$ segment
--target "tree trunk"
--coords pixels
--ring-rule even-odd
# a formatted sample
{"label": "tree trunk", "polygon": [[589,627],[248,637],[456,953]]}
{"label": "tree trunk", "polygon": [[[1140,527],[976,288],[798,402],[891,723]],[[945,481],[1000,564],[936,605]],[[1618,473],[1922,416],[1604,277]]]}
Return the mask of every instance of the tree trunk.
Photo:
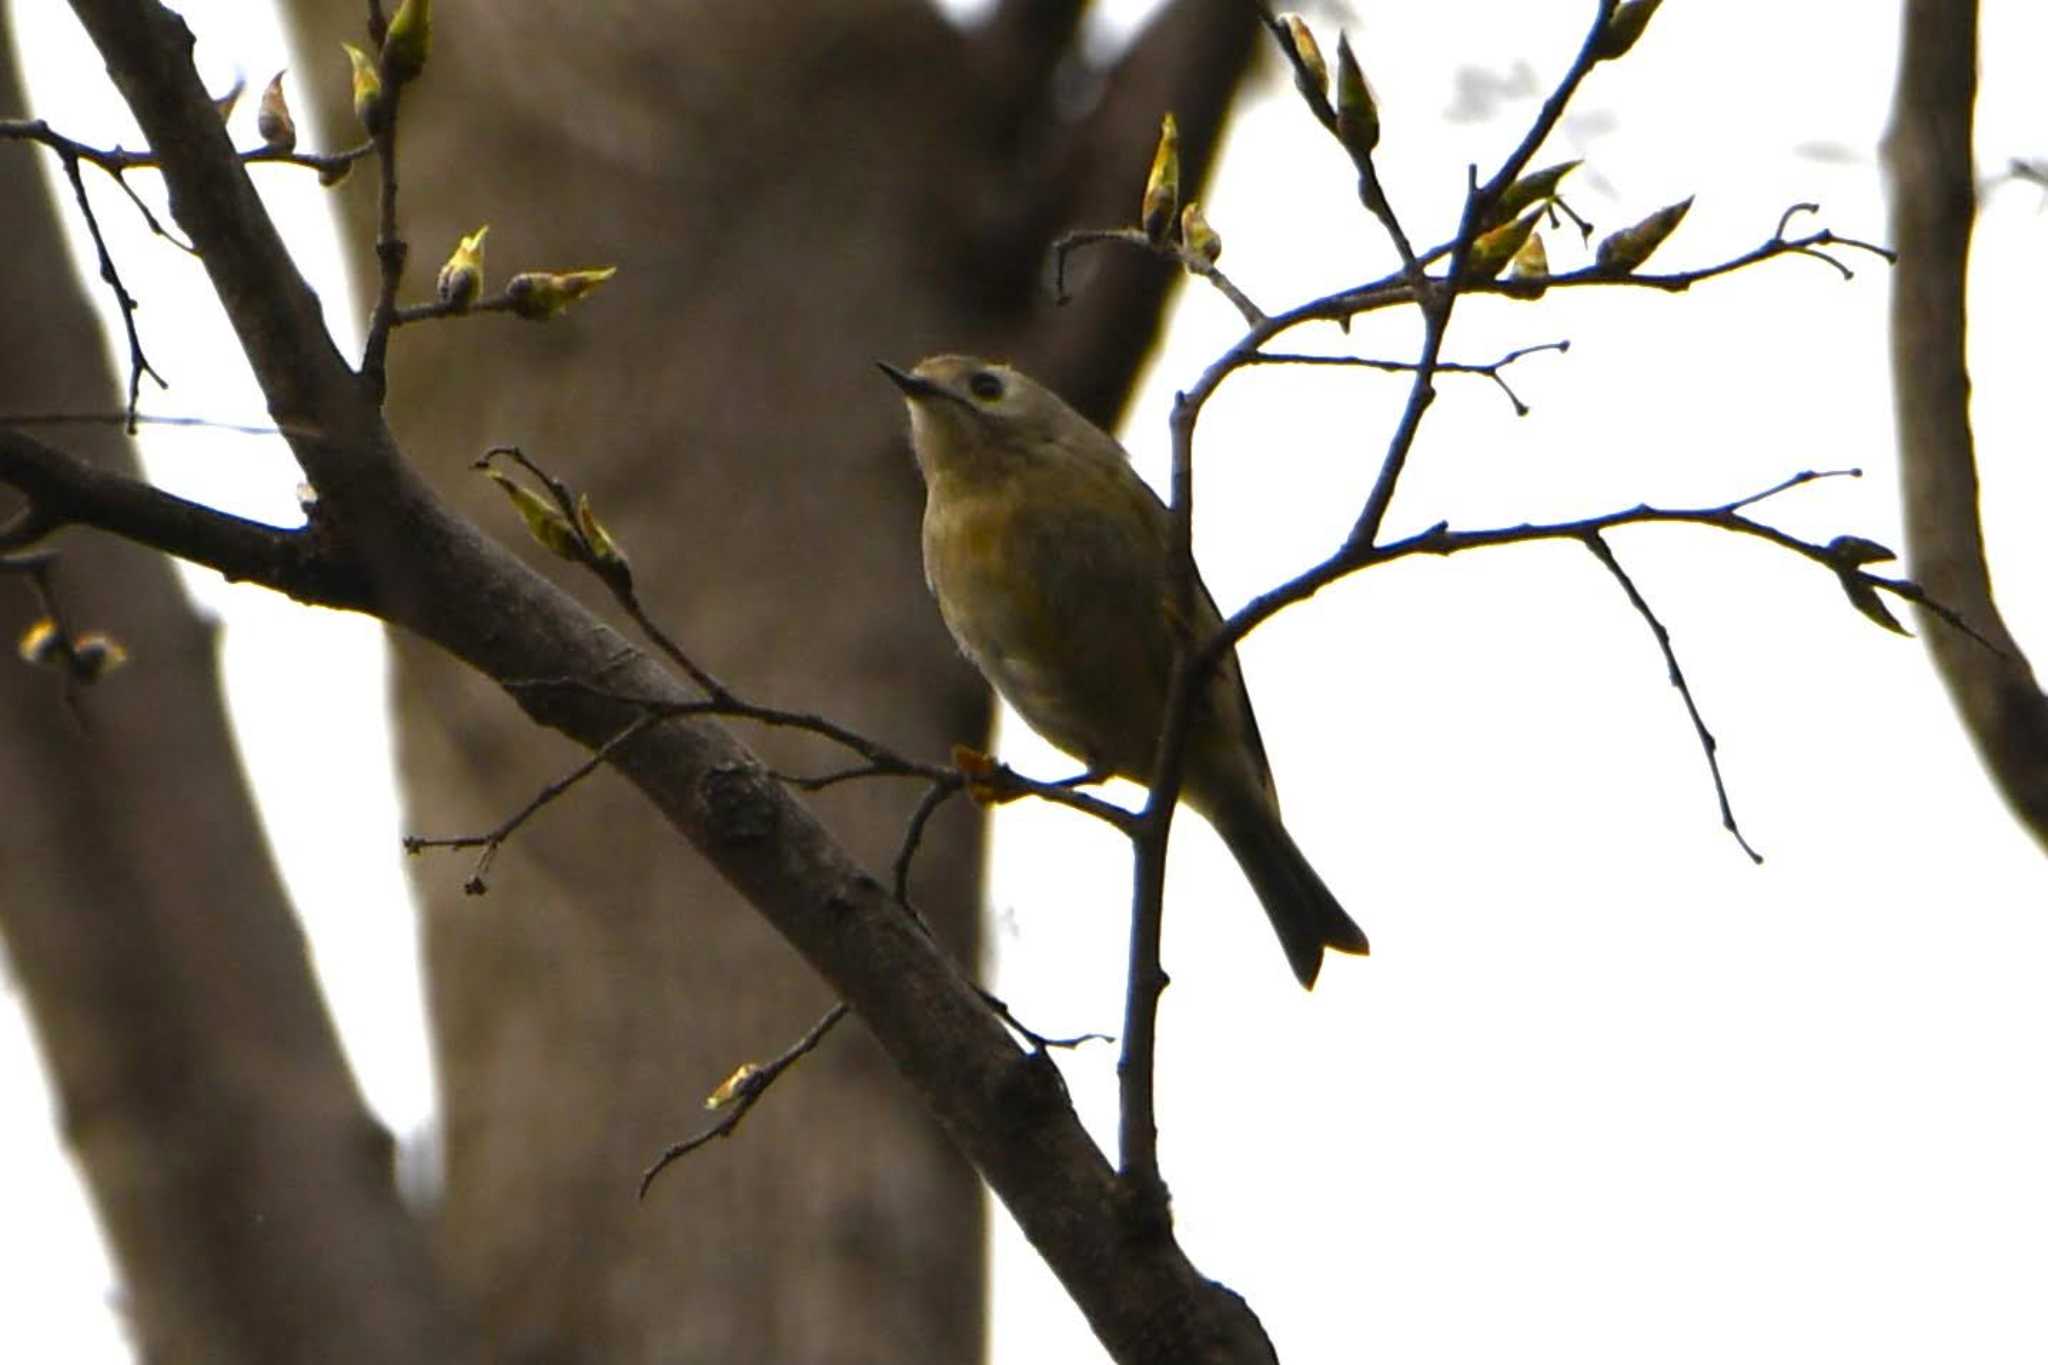
{"label": "tree trunk", "polygon": [[1900,258],[1892,274],[1891,336],[1908,562],[1912,577],[1937,601],[1958,613],[1981,638],[1971,638],[1926,611],[1917,613],[1934,663],[1978,752],[2016,817],[2048,848],[2048,706],[2019,642],[2009,633],[1995,602],[1979,516],[1974,441],[1970,425],[1965,313],[1969,244],[1977,212],[1971,131],[1976,91],[1977,13],[1975,0],[1907,0],[1901,62],[1884,159],[1890,183],[1892,236]]}
{"label": "tree trunk", "polygon": [[[323,1010],[302,939],[255,817],[223,712],[212,626],[197,617],[164,556],[107,536],[64,537],[55,580],[66,628],[107,630],[131,652],[131,663],[68,705],[58,676],[9,661],[0,668],[0,879],[0,929],[56,1090],[59,1117],[112,1245],[133,1332],[146,1359],[245,1363],[463,1361],[474,1356],[438,1282],[422,1231],[399,1206],[388,1137],[365,1110]],[[0,413],[114,413],[120,405],[98,324],[71,273],[53,205],[33,188],[38,148],[2,148],[16,192],[0,195],[0,266],[8,305],[0,314]],[[65,429],[70,449],[133,473],[129,443],[113,426]],[[18,634],[39,611],[25,576],[0,573],[8,631]],[[25,108],[7,28],[0,26],[0,111]]]}

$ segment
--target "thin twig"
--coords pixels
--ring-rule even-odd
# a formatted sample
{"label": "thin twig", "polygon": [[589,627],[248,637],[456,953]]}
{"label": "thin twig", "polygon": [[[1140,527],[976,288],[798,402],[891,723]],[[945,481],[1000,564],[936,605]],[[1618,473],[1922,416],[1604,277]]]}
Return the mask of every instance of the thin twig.
{"label": "thin twig", "polygon": [[1553,131],[1583,80],[1600,59],[1596,54],[1599,41],[1618,7],[1618,0],[1598,0],[1596,14],[1579,51],[1532,121],[1521,140],[1477,194],[1478,202],[1489,209],[1522,172]]}
{"label": "thin twig", "polygon": [[[1459,373],[1483,376],[1495,383],[1509,400],[1518,416],[1526,416],[1530,410],[1506,382],[1500,372],[1503,368],[1528,355],[1546,351],[1569,352],[1569,339],[1517,348],[1491,363],[1482,364],[1439,360],[1434,368],[1439,373]],[[1390,373],[1411,373],[1419,368],[1419,362],[1390,360],[1368,357],[1259,351],[1246,358],[1246,365],[1290,365],[1352,367],[1367,368]]]}
{"label": "thin twig", "polygon": [[1379,220],[1395,248],[1403,276],[1415,276],[1421,264],[1384,193],[1370,150],[1353,146],[1340,134],[1337,113],[1331,104],[1321,82],[1301,60],[1282,21],[1260,0],[1253,3],[1276,45],[1294,72],[1296,87],[1312,114],[1349,157],[1357,174],[1357,193],[1361,204]]}
{"label": "thin twig", "polygon": [[664,718],[651,710],[636,717],[617,733],[593,750],[569,772],[539,789],[523,807],[492,829],[482,834],[438,837],[407,835],[401,841],[405,852],[413,855],[432,848],[458,849],[479,847],[483,850],[463,889],[467,895],[484,895],[488,890],[486,875],[497,854],[507,840],[535,814],[587,778],[622,747]]}
{"label": "thin twig", "polygon": [[1597,530],[1582,536],[1582,542],[1611,574],[1650,629],[1664,655],[1671,684],[1681,695],[1708,764],[1719,804],[1723,825],[1754,864],[1760,865],[1765,859],[1745,838],[1738,827],[1718,759],[1716,739],[1708,729],[1679,663],[1668,631]]}
{"label": "thin twig", "polygon": [[1063,234],[1053,245],[1055,303],[1063,306],[1072,299],[1066,288],[1067,258],[1080,247],[1112,242],[1128,245],[1173,262],[1211,284],[1237,309],[1247,326],[1256,327],[1267,321],[1267,315],[1211,261],[1190,250],[1181,242],[1171,239],[1156,243],[1141,228],[1078,229]]}
{"label": "thin twig", "polygon": [[964,780],[955,774],[947,778],[933,779],[906,824],[905,832],[892,867],[892,893],[897,903],[908,911],[911,907],[909,892],[909,878],[912,864],[927,825],[940,807],[964,785]]}
{"label": "thin twig", "polygon": [[[115,179],[143,213],[155,233],[174,241],[178,240],[166,231],[124,178],[132,170],[162,170],[161,160],[155,152],[96,147],[55,131],[43,119],[0,119],[0,141],[25,141],[44,145],[62,156],[67,154],[97,167]],[[374,150],[374,142],[366,141],[337,153],[309,153],[265,146],[236,152],[235,157],[244,164],[282,164],[309,169],[328,177],[337,176]],[[191,251],[189,243],[177,242],[184,250]]]}
{"label": "thin twig", "polygon": [[139,392],[142,375],[147,374],[164,390],[169,385],[152,366],[144,353],[135,320],[138,303],[125,287],[113,260],[84,186],[80,168],[80,157],[75,151],[59,150],[60,160],[96,250],[100,277],[113,293],[121,312],[129,349],[128,420],[127,433],[135,435],[134,414],[139,402]]}
{"label": "thin twig", "polygon": [[667,1147],[643,1174],[638,1184],[638,1198],[644,1200],[653,1181],[671,1164],[713,1140],[730,1136],[778,1078],[804,1056],[814,1050],[849,1011],[849,1006],[842,1000],[831,1007],[806,1034],[773,1061],[761,1066],[746,1065],[722,1086],[706,1106],[726,1109],[725,1115],[698,1135]]}
{"label": "thin twig", "polygon": [[388,388],[387,363],[389,340],[397,309],[396,300],[408,256],[408,245],[399,232],[397,209],[398,181],[397,158],[401,84],[388,80],[384,84],[382,113],[372,137],[379,165],[378,226],[374,249],[379,268],[377,293],[366,334],[360,371],[373,402],[381,407]]}

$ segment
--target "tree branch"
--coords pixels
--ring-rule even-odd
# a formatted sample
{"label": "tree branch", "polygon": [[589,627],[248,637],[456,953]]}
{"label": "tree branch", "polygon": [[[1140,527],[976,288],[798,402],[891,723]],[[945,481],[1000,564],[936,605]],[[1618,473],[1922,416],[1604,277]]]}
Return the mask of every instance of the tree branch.
{"label": "tree branch", "polygon": [[66,525],[86,525],[218,571],[228,580],[252,582],[308,603],[358,611],[370,606],[371,589],[362,566],[312,526],[296,530],[271,527],[185,500],[122,474],[87,463],[15,430],[0,427],[0,483],[10,484],[28,496],[30,504],[0,531],[0,552],[31,544]]}

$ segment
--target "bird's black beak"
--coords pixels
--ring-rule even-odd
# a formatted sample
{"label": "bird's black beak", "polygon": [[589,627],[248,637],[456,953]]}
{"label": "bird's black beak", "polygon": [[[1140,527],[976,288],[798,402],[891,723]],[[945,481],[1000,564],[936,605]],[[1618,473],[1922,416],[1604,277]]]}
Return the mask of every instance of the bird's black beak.
{"label": "bird's black beak", "polygon": [[918,400],[945,395],[946,391],[939,385],[918,375],[902,370],[884,361],[876,361],[877,366],[909,399]]}

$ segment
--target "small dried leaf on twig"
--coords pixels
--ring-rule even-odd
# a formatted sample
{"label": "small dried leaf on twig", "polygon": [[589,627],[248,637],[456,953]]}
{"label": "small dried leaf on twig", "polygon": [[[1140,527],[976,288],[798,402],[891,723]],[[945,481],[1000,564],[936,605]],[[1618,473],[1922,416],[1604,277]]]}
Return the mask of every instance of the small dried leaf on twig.
{"label": "small dried leaf on twig", "polygon": [[267,148],[273,151],[288,153],[296,147],[297,139],[295,124],[284,95],[282,83],[286,71],[280,70],[266,86],[260,99],[256,125],[258,133]]}

